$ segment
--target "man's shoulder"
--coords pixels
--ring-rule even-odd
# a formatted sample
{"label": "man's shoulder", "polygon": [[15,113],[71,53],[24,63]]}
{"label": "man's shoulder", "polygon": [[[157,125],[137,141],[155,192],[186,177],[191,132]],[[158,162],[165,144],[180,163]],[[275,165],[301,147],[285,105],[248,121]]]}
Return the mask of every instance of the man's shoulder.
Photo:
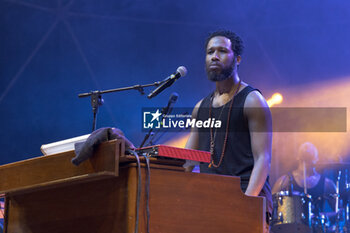
{"label": "man's shoulder", "polygon": [[273,194],[284,190],[289,184],[290,178],[289,180],[289,175],[287,174],[280,176],[276,181],[272,189],[272,192]]}
{"label": "man's shoulder", "polygon": [[265,99],[259,90],[255,89],[252,89],[247,95],[244,106],[249,108],[264,107],[268,107],[267,103]]}
{"label": "man's shoulder", "polygon": [[197,108],[198,109],[203,101],[204,99],[203,97],[201,100],[197,102],[194,108]]}
{"label": "man's shoulder", "polygon": [[202,104],[202,103],[205,98],[202,98],[201,100],[197,102],[197,103],[194,107],[192,113],[192,118],[197,118],[199,109]]}
{"label": "man's shoulder", "polygon": [[325,184],[325,190],[330,193],[334,193],[336,189],[336,185],[335,184],[332,180],[326,177],[325,178],[325,182],[324,180]]}

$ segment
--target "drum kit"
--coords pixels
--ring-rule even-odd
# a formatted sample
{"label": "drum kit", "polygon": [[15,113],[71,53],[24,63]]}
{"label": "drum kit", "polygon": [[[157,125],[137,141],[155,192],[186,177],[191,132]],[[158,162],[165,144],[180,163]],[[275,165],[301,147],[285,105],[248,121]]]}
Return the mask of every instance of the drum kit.
{"label": "drum kit", "polygon": [[320,171],[328,170],[334,173],[336,178],[336,193],[330,197],[335,200],[335,205],[334,212],[320,212],[316,207],[316,202],[319,200],[314,200],[313,197],[306,192],[302,193],[296,192],[290,189],[285,191],[281,191],[273,195],[273,211],[270,224],[271,228],[271,232],[276,233],[350,233],[350,181],[348,175],[350,168],[350,163],[323,163],[316,165],[316,170],[322,172]]}

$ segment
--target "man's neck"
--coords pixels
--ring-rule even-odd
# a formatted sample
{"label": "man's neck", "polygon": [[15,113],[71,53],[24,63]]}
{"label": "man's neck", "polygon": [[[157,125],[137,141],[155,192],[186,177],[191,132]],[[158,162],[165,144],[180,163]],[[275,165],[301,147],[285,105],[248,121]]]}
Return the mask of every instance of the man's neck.
{"label": "man's neck", "polygon": [[[315,169],[314,167],[310,167],[306,166],[306,176],[309,177],[313,176],[314,175],[318,175],[318,174]],[[298,166],[298,172],[301,176],[303,174],[304,170],[304,168],[302,164]]]}
{"label": "man's neck", "polygon": [[222,81],[217,81],[216,84],[216,90],[217,94],[221,95],[227,93],[225,94],[229,94],[234,88],[235,90],[236,84],[237,86],[239,82],[239,78],[237,73],[233,73],[232,76]]}

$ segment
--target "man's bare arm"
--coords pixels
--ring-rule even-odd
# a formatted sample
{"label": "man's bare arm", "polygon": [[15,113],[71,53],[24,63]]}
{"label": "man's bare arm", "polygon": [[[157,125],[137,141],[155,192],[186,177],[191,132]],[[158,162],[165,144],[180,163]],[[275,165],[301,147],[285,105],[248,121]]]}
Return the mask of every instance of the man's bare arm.
{"label": "man's bare arm", "polygon": [[263,97],[258,91],[252,91],[247,97],[244,107],[244,113],[248,120],[248,122],[251,140],[251,147],[254,159],[254,165],[250,179],[248,185],[246,192],[246,195],[258,196],[265,182],[270,170],[271,156],[272,130],[272,124],[271,113],[265,99]]}
{"label": "man's bare arm", "polygon": [[272,194],[278,193],[278,192],[282,191],[287,190],[290,185],[289,175],[288,177],[288,175],[284,175],[279,178],[278,179],[275,183],[272,189]]}
{"label": "man's bare arm", "polygon": [[[191,129],[190,135],[185,146],[185,148],[190,149],[198,149],[199,140],[198,131],[196,128],[197,127],[195,127]],[[192,112],[192,119],[196,119],[197,118],[198,110],[199,107],[202,101],[202,100],[197,103]],[[190,163],[188,160],[184,166],[186,171],[190,172],[192,171],[194,167],[193,165],[187,166],[188,163]]]}

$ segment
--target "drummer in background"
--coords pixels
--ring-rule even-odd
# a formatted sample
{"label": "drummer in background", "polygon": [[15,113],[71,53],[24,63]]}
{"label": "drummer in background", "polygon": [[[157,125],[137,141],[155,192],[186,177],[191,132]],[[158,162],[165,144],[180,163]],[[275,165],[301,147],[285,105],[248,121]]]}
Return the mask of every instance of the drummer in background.
{"label": "drummer in background", "polygon": [[[304,193],[305,183],[307,190],[307,194],[311,195],[314,204],[316,209],[314,210],[317,212],[325,212],[325,203],[327,202],[333,212],[335,208],[335,200],[333,196],[336,192],[336,187],[333,181],[325,177],[324,174],[320,174],[316,171],[315,166],[318,160],[318,152],[316,147],[310,142],[306,142],[299,147],[298,155],[297,157],[298,167],[290,173],[282,176],[277,180],[273,187],[272,192],[273,194],[278,192],[292,189],[296,193]],[[305,179],[303,178],[305,173]]]}

